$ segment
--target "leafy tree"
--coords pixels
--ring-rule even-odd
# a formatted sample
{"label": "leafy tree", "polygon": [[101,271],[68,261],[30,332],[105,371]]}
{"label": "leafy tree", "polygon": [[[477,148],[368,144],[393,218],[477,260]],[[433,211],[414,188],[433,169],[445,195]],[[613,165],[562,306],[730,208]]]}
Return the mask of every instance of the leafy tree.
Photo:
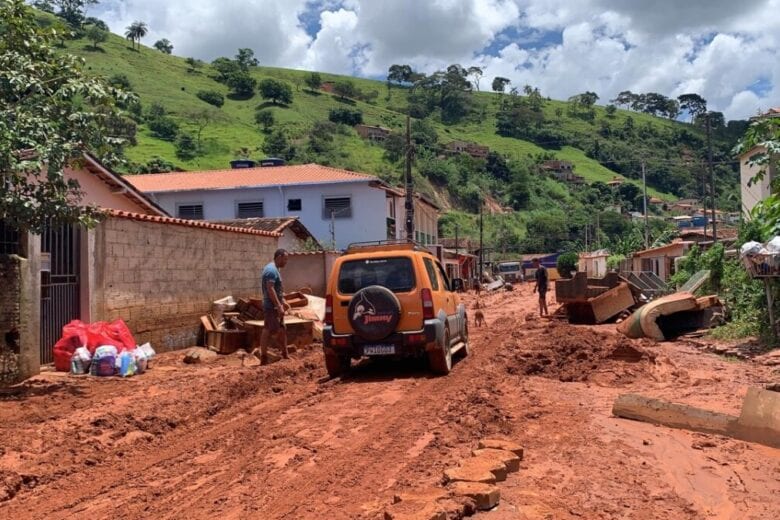
{"label": "leafy tree", "polygon": [[227,83],[228,79],[233,75],[242,71],[235,61],[225,57],[218,57],[210,63],[216,72],[216,76],[214,78],[217,82]]}
{"label": "leafy tree", "polygon": [[224,103],[224,98],[223,94],[217,91],[209,90],[201,90],[196,93],[196,96],[203,101],[217,107],[222,107]]}
{"label": "leafy tree", "polygon": [[275,123],[275,118],[273,114],[270,110],[261,110],[256,112],[255,116],[255,120],[258,125],[262,126],[265,133],[268,133]]}
{"label": "leafy tree", "polygon": [[52,0],[33,0],[29,4],[39,10],[54,14],[54,8]]}
{"label": "leafy tree", "polygon": [[63,19],[74,28],[79,28],[84,21],[84,15],[86,8],[90,5],[94,5],[98,3],[98,0],[51,0],[51,2],[44,2],[46,8],[52,4],[58,8],[57,15]]}
{"label": "leafy tree", "polygon": [[363,113],[359,110],[351,110],[347,108],[335,108],[329,110],[329,114],[328,118],[330,122],[352,126],[362,124],[363,120]]}
{"label": "leafy tree", "polygon": [[393,64],[389,67],[387,76],[388,86],[394,83],[398,85],[410,82],[413,74],[413,71],[410,65]]}
{"label": "leafy tree", "polygon": [[334,136],[338,130],[337,126],[333,123],[328,121],[316,121],[309,133],[308,148],[312,153],[322,154],[330,152],[333,147]]}
{"label": "leafy tree", "polygon": [[260,81],[258,87],[261,96],[265,99],[270,99],[273,104],[280,105],[287,105],[293,102],[293,91],[289,84],[285,82],[269,78]]}
{"label": "leafy tree", "polygon": [[7,0],[0,3],[0,110],[0,169],[3,185],[0,201],[0,218],[11,225],[40,232],[50,220],[94,225],[97,215],[95,208],[82,205],[83,194],[77,181],[64,177],[64,168],[82,160],[84,152],[88,151],[109,166],[116,165],[121,158],[124,141],[121,137],[112,135],[106,125],[107,118],[119,115],[114,102],[131,96],[107,85],[102,79],[86,74],[81,60],[66,53],[55,52],[52,31],[38,27],[34,13],[22,0]]}
{"label": "leafy tree", "polygon": [[192,135],[186,132],[182,132],[178,137],[176,141],[175,151],[177,158],[184,160],[193,160],[198,154],[199,149],[195,140]]}
{"label": "leafy tree", "polygon": [[483,74],[482,68],[476,66],[472,66],[467,69],[468,76],[472,76],[474,79],[474,86],[477,91],[480,91],[479,84],[480,80]]}
{"label": "leafy tree", "polygon": [[73,37],[74,33],[71,27],[63,21],[57,18],[50,26],[52,32],[52,36],[57,39],[59,48],[64,48],[66,39]]}
{"label": "leafy tree", "polygon": [[616,106],[613,104],[608,104],[605,108],[606,115],[610,118],[614,118],[617,110]]}
{"label": "leafy tree", "polygon": [[438,135],[435,128],[428,119],[424,119],[412,121],[410,130],[411,136],[411,140],[416,144],[424,147],[430,149],[434,148],[438,142]]}
{"label": "leafy tree", "polygon": [[99,19],[95,17],[86,17],[84,20],[83,25],[91,25],[96,27],[106,32],[110,32],[110,28],[104,21]]}
{"label": "leafy tree", "polygon": [[235,72],[228,77],[226,81],[227,86],[233,91],[233,95],[240,98],[249,98],[253,96],[257,81],[246,72],[240,71]]}
{"label": "leafy tree", "polygon": [[638,97],[630,91],[622,91],[611,101],[614,105],[621,106],[626,108],[630,108]]}
{"label": "leafy tree", "polygon": [[497,93],[504,93],[505,89],[512,82],[508,78],[496,76],[493,80],[491,86],[493,91]]}
{"label": "leafy tree", "polygon": [[203,61],[199,60],[192,57],[188,57],[185,61],[188,66],[187,73],[194,73],[203,66]]}
{"label": "leafy tree", "polygon": [[692,122],[697,116],[705,113],[707,109],[707,101],[699,95],[694,93],[689,93],[678,96],[679,108],[688,112],[691,117]]}
{"label": "leafy tree", "polygon": [[385,150],[384,156],[386,160],[392,163],[396,163],[406,156],[406,145],[405,138],[399,134],[395,133],[391,133],[383,143]]}
{"label": "leafy tree", "polygon": [[270,157],[279,157],[283,158],[287,156],[290,148],[289,142],[284,132],[280,128],[269,135],[265,140],[262,146],[262,151]]}
{"label": "leafy tree", "polygon": [[235,55],[235,60],[241,70],[248,71],[250,67],[255,67],[259,65],[259,62],[257,58],[255,58],[253,50],[249,48],[240,48],[236,56]]}
{"label": "leafy tree", "polygon": [[154,48],[165,54],[172,54],[173,49],[173,45],[168,39],[162,38],[164,39],[159,40],[154,43]]}
{"label": "leafy tree", "polygon": [[173,119],[167,116],[162,116],[149,121],[148,125],[154,137],[165,140],[173,141],[179,133],[179,126]]}
{"label": "leafy tree", "polygon": [[147,120],[151,121],[152,120],[160,118],[166,115],[167,111],[161,103],[157,102],[153,102],[150,106],[147,112]]}
{"label": "leafy tree", "polygon": [[313,92],[317,91],[321,88],[322,84],[322,79],[321,75],[317,72],[312,72],[307,74],[304,81],[309,90]]}
{"label": "leafy tree", "polygon": [[353,81],[344,79],[336,81],[333,88],[334,93],[341,99],[343,100],[347,98],[356,98],[359,92]]}
{"label": "leafy tree", "polygon": [[131,166],[130,170],[134,173],[162,173],[174,171],[176,168],[174,164],[158,156],[154,156],[144,165],[136,164]]}
{"label": "leafy tree", "polygon": [[99,50],[98,44],[106,42],[108,40],[109,36],[108,32],[94,25],[89,25],[85,33],[85,37],[93,44],[93,50]]}
{"label": "leafy tree", "polygon": [[510,180],[511,171],[507,162],[503,156],[495,151],[488,152],[488,155],[486,161],[486,170],[488,174],[500,181],[506,182]]}
{"label": "leafy tree", "polygon": [[113,75],[108,79],[108,83],[112,86],[126,91],[132,91],[132,85],[129,78],[126,74],[122,73],[118,73]]}
{"label": "leafy tree", "polygon": [[146,23],[142,21],[135,21],[126,28],[125,37],[133,43],[133,48],[135,48],[135,41],[138,45],[138,49],[140,52],[140,40],[145,37],[148,32],[148,27]]}

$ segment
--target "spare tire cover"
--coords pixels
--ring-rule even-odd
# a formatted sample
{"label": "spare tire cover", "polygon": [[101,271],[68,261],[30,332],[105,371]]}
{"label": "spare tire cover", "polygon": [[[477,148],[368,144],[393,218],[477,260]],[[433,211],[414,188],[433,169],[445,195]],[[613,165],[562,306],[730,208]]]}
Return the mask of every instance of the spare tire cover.
{"label": "spare tire cover", "polygon": [[374,341],[382,339],[393,333],[400,319],[401,309],[400,302],[393,292],[382,286],[373,285],[366,287],[354,294],[348,309],[349,321],[357,335],[369,341]]}

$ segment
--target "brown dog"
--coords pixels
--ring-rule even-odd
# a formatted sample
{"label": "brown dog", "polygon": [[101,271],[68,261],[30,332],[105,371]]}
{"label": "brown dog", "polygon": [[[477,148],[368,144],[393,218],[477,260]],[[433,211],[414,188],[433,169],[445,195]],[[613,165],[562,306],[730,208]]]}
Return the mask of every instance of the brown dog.
{"label": "brown dog", "polygon": [[475,327],[481,327],[482,325],[486,325],[485,317],[480,305],[480,301],[476,301],[476,309],[474,314],[475,316]]}

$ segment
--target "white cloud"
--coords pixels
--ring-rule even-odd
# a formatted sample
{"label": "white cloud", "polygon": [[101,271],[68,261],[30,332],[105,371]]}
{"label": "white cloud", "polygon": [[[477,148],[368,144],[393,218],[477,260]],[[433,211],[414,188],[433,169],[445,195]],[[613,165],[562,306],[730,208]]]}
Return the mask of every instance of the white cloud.
{"label": "white cloud", "polygon": [[[123,33],[126,25],[139,18],[150,25],[149,44],[164,36],[174,42],[176,54],[207,59],[233,55],[239,47],[252,47],[262,64],[382,77],[391,63],[408,63],[427,73],[452,63],[484,66],[483,90],[497,74],[511,79],[515,85],[537,85],[545,95],[561,99],[586,90],[598,92],[603,103],[622,90],[658,92],[670,96],[694,91],[707,98],[711,109],[723,111],[729,119],[752,116],[757,109],[780,105],[780,16],[780,0],[705,0],[639,2],[631,0],[395,0],[224,0],[105,0],[90,12],[106,20],[115,32]],[[307,34],[301,19],[319,20],[318,34]],[[497,51],[486,55],[483,50],[492,43]],[[528,36],[541,35],[541,40],[528,44]],[[507,35],[522,33],[517,41]],[[758,83],[763,88],[750,91]]]}

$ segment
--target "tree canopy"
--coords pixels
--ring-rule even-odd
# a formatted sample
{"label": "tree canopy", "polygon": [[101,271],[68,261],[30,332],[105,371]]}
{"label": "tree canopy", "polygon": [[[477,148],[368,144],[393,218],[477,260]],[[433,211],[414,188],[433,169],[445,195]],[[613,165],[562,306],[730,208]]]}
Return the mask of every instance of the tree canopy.
{"label": "tree canopy", "polygon": [[291,86],[287,83],[283,81],[268,78],[260,81],[258,87],[259,92],[264,99],[269,99],[273,103],[277,105],[283,104],[287,105],[293,102],[293,92]]}
{"label": "tree canopy", "polygon": [[154,43],[154,47],[161,52],[165,54],[172,54],[173,48],[173,44],[167,39],[164,38],[159,40]]}
{"label": "tree canopy", "polygon": [[89,152],[109,166],[116,165],[121,158],[125,139],[112,133],[108,122],[122,116],[116,107],[116,100],[126,100],[131,96],[108,85],[101,79],[88,76],[83,69],[83,62],[74,56],[53,51],[52,32],[39,27],[31,10],[22,0],[8,0],[0,4],[0,30],[3,34],[0,44],[0,173],[5,188],[0,196],[0,218],[14,225],[40,232],[48,220],[94,224],[96,211],[81,204],[83,194],[77,181],[66,179],[63,168],[82,160],[84,152]]}

